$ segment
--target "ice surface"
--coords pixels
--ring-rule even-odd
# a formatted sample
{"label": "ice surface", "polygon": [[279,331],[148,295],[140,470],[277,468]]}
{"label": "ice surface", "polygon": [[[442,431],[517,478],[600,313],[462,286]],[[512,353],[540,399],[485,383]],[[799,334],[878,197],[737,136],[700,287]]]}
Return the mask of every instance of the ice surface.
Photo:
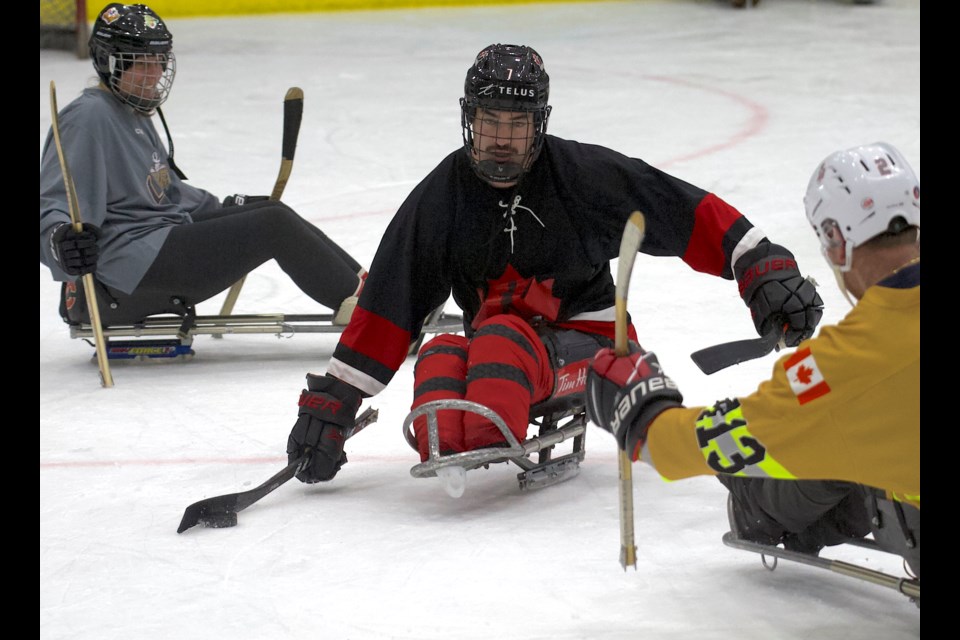
{"label": "ice surface", "polygon": [[[617,462],[612,438],[591,426],[580,476],[535,493],[520,493],[511,465],[467,472],[470,489],[457,501],[446,496],[436,480],[411,478],[408,469],[419,460],[400,434],[411,401],[412,359],[383,393],[366,403],[380,408],[380,421],[347,444],[350,461],[332,483],[307,486],[293,480],[240,514],[238,527],[174,533],[185,507],[199,499],[254,488],[286,465],[284,448],[306,372],[323,372],[336,341],[332,335],[199,337],[189,364],[114,367],[115,388],[99,388],[92,347],[70,337],[57,315],[58,287],[40,265],[40,638],[77,640],[142,639],[558,639],[875,640],[919,637],[920,611],[895,592],[800,565],[765,572],[756,556],[724,547],[725,491],[712,477],[665,484],[644,464],[634,468],[638,569],[624,572],[619,565]],[[166,111],[180,165],[194,183],[217,193],[270,193],[279,166],[283,96],[290,85],[304,88],[304,116],[295,162],[284,199],[368,265],[392,213],[415,184],[461,142],[458,105],[464,73],[477,51],[493,42],[530,44],[542,54],[552,78],[552,134],[616,148],[719,194],[796,254],[802,269],[820,281],[830,323],[848,310],[803,219],[801,196],[817,162],[837,148],[883,140],[893,143],[920,170],[920,0],[882,0],[872,7],[831,0],[768,0],[750,11],[734,11],[723,1],[689,0],[536,5],[172,21],[179,70]],[[706,377],[690,362],[689,353],[707,345],[756,335],[734,284],[692,272],[680,260],[637,257],[628,304],[645,348],[653,349],[690,402],[703,403],[750,390],[768,374],[775,355]],[[235,312],[320,312],[272,262],[249,275]],[[40,145],[49,129],[48,83],[55,79],[62,107],[94,76],[90,64],[65,53],[40,51]],[[849,549],[845,558],[897,573],[899,562]],[[207,314],[219,310],[220,297],[206,303]]]}

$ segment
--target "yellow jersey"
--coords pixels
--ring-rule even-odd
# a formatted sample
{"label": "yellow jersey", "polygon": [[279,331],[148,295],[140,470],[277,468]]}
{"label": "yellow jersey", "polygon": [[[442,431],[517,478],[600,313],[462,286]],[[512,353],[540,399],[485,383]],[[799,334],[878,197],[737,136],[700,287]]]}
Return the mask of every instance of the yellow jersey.
{"label": "yellow jersey", "polygon": [[749,396],[721,401],[710,407],[669,409],[658,416],[651,425],[642,455],[665,479],[674,480],[697,475],[727,474],[790,479],[829,479],[849,481],[883,489],[893,498],[920,508],[920,263],[902,269],[866,290],[863,297],[838,325],[823,327],[818,336],[800,344],[796,351],[780,358],[774,366],[772,378],[764,382]]}

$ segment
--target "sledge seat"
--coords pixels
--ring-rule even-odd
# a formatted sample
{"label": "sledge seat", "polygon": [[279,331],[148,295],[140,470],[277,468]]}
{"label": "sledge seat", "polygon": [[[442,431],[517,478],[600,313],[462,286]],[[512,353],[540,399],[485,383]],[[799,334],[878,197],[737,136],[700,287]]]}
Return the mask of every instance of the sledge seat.
{"label": "sledge seat", "polygon": [[[196,317],[196,308],[182,297],[172,296],[167,300],[125,294],[94,279],[94,283],[107,356],[108,360],[141,362],[148,361],[166,362],[190,360],[195,354],[192,348],[192,330]],[[84,287],[80,281],[62,283],[59,311],[61,318],[70,326],[71,338],[93,339],[95,335],[91,321]],[[157,336],[138,340],[118,340],[117,336]]]}
{"label": "sledge seat", "polygon": [[[530,413],[530,423],[537,426],[537,435],[520,442],[498,414],[481,404],[467,400],[445,399],[425,403],[408,414],[403,424],[404,437],[413,450],[419,450],[413,430],[413,422],[417,417],[427,416],[429,454],[428,459],[411,468],[410,475],[420,478],[437,476],[439,471],[452,467],[468,470],[503,462],[515,464],[523,470],[516,475],[521,491],[542,488],[573,477],[579,473],[579,466],[585,455],[586,411],[584,393],[575,393],[567,396],[549,399],[532,407]],[[479,449],[445,455],[440,453],[437,414],[441,410],[457,410],[478,414],[489,420],[499,428],[505,439],[506,446]],[[566,441],[572,441],[572,451],[558,457],[553,456],[556,445]]]}

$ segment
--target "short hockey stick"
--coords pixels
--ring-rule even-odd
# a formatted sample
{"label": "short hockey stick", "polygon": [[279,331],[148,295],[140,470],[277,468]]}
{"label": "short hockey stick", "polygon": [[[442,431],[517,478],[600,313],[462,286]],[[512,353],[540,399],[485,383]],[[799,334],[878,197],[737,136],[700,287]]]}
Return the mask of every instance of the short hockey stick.
{"label": "short hockey stick", "polygon": [[[75,232],[82,232],[82,220],[79,208],[79,202],[75,186],[62,145],[59,126],[57,100],[55,82],[50,81],[50,101],[52,124],[52,130],[64,182],[69,214]],[[87,300],[91,323],[95,338],[95,347],[101,383],[102,387],[113,387],[114,385],[106,348],[96,295],[94,277],[91,272],[82,276],[82,281]]]}
{"label": "short hockey stick", "polygon": [[[615,304],[615,352],[617,356],[629,356],[627,300],[630,280],[634,263],[645,233],[645,219],[643,213],[635,211],[631,215],[625,227],[621,242],[616,283]],[[627,452],[620,449],[618,458],[619,470],[619,498],[621,539],[620,562],[625,571],[628,565],[636,568],[636,548],[634,534],[634,523],[632,469],[631,461]]]}
{"label": "short hockey stick", "polygon": [[782,330],[774,329],[759,338],[728,342],[699,350],[691,354],[691,358],[694,362],[705,374],[709,375],[733,365],[765,356],[777,347],[783,336]]}
{"label": "short hockey stick", "polygon": [[[773,328],[764,335],[758,338],[730,342],[716,345],[699,350],[691,354],[691,358],[704,373],[709,375],[733,365],[765,356],[775,349],[779,350],[787,347],[783,340],[787,326],[785,323],[782,328]],[[806,278],[814,287],[818,284],[810,277]]]}
{"label": "short hockey stick", "polygon": [[[282,153],[281,166],[270,199],[275,201],[281,198],[287,182],[291,173],[295,151],[302,119],[303,105],[303,90],[297,87],[291,87],[287,92],[284,99],[284,111]],[[224,301],[219,315],[231,315],[246,278],[245,274],[242,278],[232,285]]]}
{"label": "short hockey stick", "polygon": [[[308,452],[288,465],[261,485],[249,491],[223,495],[202,500],[188,506],[185,511],[176,533],[181,533],[199,524],[207,527],[218,528],[231,527],[237,525],[237,513],[252,505],[294,477],[300,467],[308,461],[311,454]],[[344,434],[346,438],[350,438],[370,424],[376,422],[378,417],[378,409],[367,408],[357,419],[352,429]]]}

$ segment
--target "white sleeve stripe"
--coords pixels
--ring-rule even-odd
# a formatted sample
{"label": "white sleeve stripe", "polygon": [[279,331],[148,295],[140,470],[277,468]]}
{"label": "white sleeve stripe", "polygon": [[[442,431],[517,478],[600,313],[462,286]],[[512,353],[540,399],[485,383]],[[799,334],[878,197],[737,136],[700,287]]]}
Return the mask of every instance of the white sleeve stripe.
{"label": "white sleeve stripe", "polygon": [[764,232],[757,227],[752,227],[743,237],[734,249],[732,253],[731,262],[731,271],[740,257],[745,253],[758,245],[765,236]]}
{"label": "white sleeve stripe", "polygon": [[342,362],[335,358],[331,358],[327,373],[355,387],[369,396],[375,395],[382,391],[386,386],[370,376]]}
{"label": "white sleeve stripe", "polygon": [[615,321],[615,307],[613,306],[604,309],[585,312],[574,315],[567,321]]}

